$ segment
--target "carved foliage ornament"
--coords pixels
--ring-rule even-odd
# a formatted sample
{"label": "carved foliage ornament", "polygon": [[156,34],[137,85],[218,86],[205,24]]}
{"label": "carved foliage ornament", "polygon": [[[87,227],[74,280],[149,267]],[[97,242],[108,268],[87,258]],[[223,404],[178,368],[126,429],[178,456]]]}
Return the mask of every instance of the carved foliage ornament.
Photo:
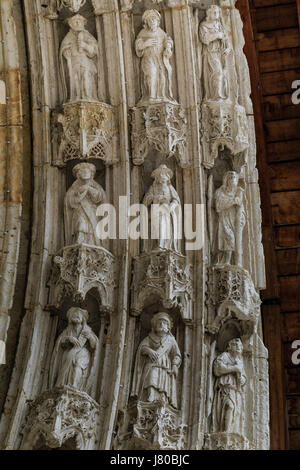
{"label": "carved foliage ornament", "polygon": [[218,155],[218,150],[220,146],[222,148],[227,147],[233,155],[233,163],[235,171],[240,171],[241,167],[246,163],[246,151],[249,146],[249,133],[247,119],[244,107],[236,104],[221,102],[215,102],[207,103],[202,104],[202,124],[204,164],[206,168],[213,168],[214,162]]}
{"label": "carved foliage ornament", "polygon": [[75,102],[64,104],[64,114],[58,115],[58,122],[62,124],[63,130],[57,160],[53,163],[63,166],[68,160],[77,159],[87,159],[92,158],[97,159],[101,159],[107,164],[112,164],[118,161],[117,153],[118,139],[116,121],[116,115],[112,106],[102,103],[94,103]]}
{"label": "carved foliage ornament", "polygon": [[135,260],[134,267],[134,277],[132,285],[135,287],[132,293],[132,314],[139,315],[148,299],[153,295],[161,298],[164,308],[170,308],[174,306],[179,306],[183,319],[191,319],[192,313],[193,287],[192,289],[192,272],[191,265],[187,265],[186,258],[175,252],[166,250],[166,251],[155,251],[149,254],[143,254]]}
{"label": "carved foliage ornament", "polygon": [[22,447],[24,449],[35,449],[38,441],[42,437],[47,446],[54,449],[62,446],[65,442],[71,438],[75,438],[77,451],[92,448],[97,434],[98,423],[100,411],[100,406],[90,397],[86,393],[77,391],[69,387],[62,387],[44,393],[31,404],[29,413],[23,433],[25,437]]}
{"label": "carved foliage ornament", "polygon": [[52,305],[58,308],[66,297],[70,297],[75,301],[83,301],[88,291],[94,287],[97,289],[101,300],[101,305],[104,310],[113,311],[113,306],[114,290],[116,283],[115,278],[116,268],[114,256],[104,248],[91,246],[84,244],[65,247],[61,256],[54,257],[54,263],[51,281],[51,297]]}
{"label": "carved foliage ornament", "polygon": [[190,164],[186,145],[187,133],[187,120],[185,111],[180,105],[169,103],[159,103],[146,106],[137,107],[132,109],[132,136],[133,158],[133,163],[137,165],[142,165],[151,148],[154,148],[163,155],[168,157],[175,156],[181,166],[187,168]]}
{"label": "carved foliage ornament", "polygon": [[153,450],[157,449],[166,450],[179,450],[184,449],[186,428],[182,423],[181,412],[176,410],[166,403],[158,402],[149,403],[138,401],[130,404],[125,413],[124,426],[120,428],[116,441],[117,449],[128,450],[136,450],[140,449]]}

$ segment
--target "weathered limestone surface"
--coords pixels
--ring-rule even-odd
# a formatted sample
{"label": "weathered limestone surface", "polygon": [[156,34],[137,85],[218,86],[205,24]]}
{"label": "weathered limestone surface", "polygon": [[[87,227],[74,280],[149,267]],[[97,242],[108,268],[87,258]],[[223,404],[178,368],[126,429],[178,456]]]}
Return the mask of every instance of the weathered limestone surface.
{"label": "weathered limestone surface", "polygon": [[[1,42],[0,78],[6,85],[7,103],[0,104],[1,176],[0,184],[2,259],[0,285],[0,340],[17,346],[8,324],[14,300],[11,327],[18,327],[21,304],[24,311],[17,350],[0,391],[6,399],[0,422],[0,446],[4,449],[269,449],[268,354],[262,340],[259,291],[264,288],[265,280],[255,142],[249,73],[243,50],[244,43],[241,18],[233,0],[222,0],[215,6],[212,1],[164,0],[35,0],[24,2],[23,27],[11,0],[0,1],[1,30],[10,46]],[[26,87],[19,82],[25,55],[13,22],[26,30],[31,81],[32,157],[26,139],[28,117],[23,122],[21,100],[27,115]],[[128,238],[129,218],[121,219],[130,204],[143,204],[147,214],[140,227],[148,236],[152,224],[158,228],[155,239]],[[28,166],[33,164],[33,213],[31,223],[31,243],[26,292],[24,287],[26,243],[24,229],[28,215],[28,197],[22,200],[23,187],[28,191]],[[99,205],[113,204],[118,222],[107,239],[99,239]],[[203,243],[191,250],[191,218],[198,216],[197,230]],[[20,299],[16,288],[21,288],[25,298]],[[156,206],[161,212],[150,212]]]}

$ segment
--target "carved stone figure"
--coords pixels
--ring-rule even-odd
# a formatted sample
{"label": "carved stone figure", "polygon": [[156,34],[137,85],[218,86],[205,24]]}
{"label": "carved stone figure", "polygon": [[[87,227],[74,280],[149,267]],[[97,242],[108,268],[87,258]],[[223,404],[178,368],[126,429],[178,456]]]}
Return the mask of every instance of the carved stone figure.
{"label": "carved stone figure", "polygon": [[141,63],[141,67],[142,97],[140,103],[169,101],[174,102],[172,90],[172,69],[169,60],[173,53],[173,40],[159,27],[161,18],[160,13],[156,10],[146,10],[143,15],[142,19],[143,23],[143,28],[138,35],[135,44],[136,52],[137,56],[142,58]]}
{"label": "carved stone figure", "polygon": [[106,198],[105,190],[93,179],[97,168],[93,164],[87,163],[78,163],[73,169],[73,174],[76,180],[67,192],[65,199],[65,241],[67,245],[86,243],[92,245],[100,246],[100,240],[97,236],[96,231],[98,220],[96,214],[97,208],[99,204],[105,202]]}
{"label": "carved stone figure", "polygon": [[221,10],[217,5],[211,5],[206,12],[206,18],[201,22],[199,32],[201,40],[203,44],[203,78],[205,97],[206,100],[218,101],[227,99],[229,91],[228,86],[228,82],[226,62],[226,57],[230,51],[227,33],[222,21]]}
{"label": "carved stone figure", "polygon": [[246,378],[243,363],[243,346],[240,338],[236,338],[229,341],[227,347],[226,351],[219,355],[214,362],[213,371],[216,378],[214,389],[214,396],[212,408],[212,432],[221,432],[242,433],[240,422],[243,411],[243,387],[246,382]]}
{"label": "carved stone figure", "polygon": [[151,223],[149,229],[150,235],[152,238],[150,245],[152,249],[173,249],[178,252],[178,242],[180,230],[179,223],[180,223],[178,209],[180,209],[180,199],[177,192],[171,183],[171,179],[173,176],[173,172],[167,166],[163,164],[153,171],[151,175],[154,180],[154,182],[146,194],[143,200],[143,204],[148,207],[152,205],[155,205],[151,211]]}
{"label": "carved stone figure", "polygon": [[153,316],[151,323],[152,329],[150,333],[141,343],[137,351],[131,396],[137,396],[139,400],[146,402],[162,401],[168,403],[175,408],[177,408],[177,396],[176,381],[181,361],[181,354],[177,343],[171,332],[172,323],[168,314],[162,312]]}
{"label": "carved stone figure", "polygon": [[219,251],[219,258],[218,262],[221,264],[230,264],[233,251],[235,254],[235,264],[240,265],[242,264],[242,234],[245,223],[245,214],[243,204],[243,198],[244,192],[242,188],[238,186],[239,175],[233,171],[229,171],[225,173],[222,186],[215,192],[215,205],[218,216],[217,239],[217,247]]}
{"label": "carved stone figure", "polygon": [[55,345],[52,358],[49,381],[50,388],[66,386],[71,386],[82,391],[87,391],[88,381],[92,373],[98,339],[91,329],[87,324],[88,316],[88,311],[76,307],[71,307],[67,313],[68,323],[67,327],[58,338]]}
{"label": "carved stone figure", "polygon": [[98,100],[98,69],[97,65],[98,51],[98,45],[96,39],[84,28],[88,21],[82,16],[77,14],[67,20],[70,30],[62,42],[60,49],[60,65],[64,102],[68,101],[75,101],[82,100],[89,101]]}

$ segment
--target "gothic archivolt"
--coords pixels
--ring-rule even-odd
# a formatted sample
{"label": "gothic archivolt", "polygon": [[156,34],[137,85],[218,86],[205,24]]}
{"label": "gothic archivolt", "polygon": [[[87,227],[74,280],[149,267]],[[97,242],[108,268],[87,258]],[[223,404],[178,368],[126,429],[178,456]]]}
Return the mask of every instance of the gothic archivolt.
{"label": "gothic archivolt", "polygon": [[[41,449],[48,448],[83,449],[268,449],[268,377],[267,352],[262,342],[259,292],[264,286],[264,271],[260,228],[254,215],[259,209],[259,191],[254,192],[255,172],[254,136],[249,130],[253,121],[248,89],[240,78],[249,76],[245,58],[239,63],[236,58],[243,48],[242,23],[233,1],[203,8],[202,2],[182,0],[153,1],[103,0],[34,1],[25,5],[30,62],[42,57],[41,68],[33,71],[33,93],[49,111],[35,119],[36,150],[33,159],[40,169],[36,174],[36,211],[34,225],[40,227],[28,281],[24,329],[30,325],[30,347],[22,358],[24,374],[14,371],[14,380],[25,393],[15,397],[11,419],[3,419],[0,424],[6,448]],[[120,196],[127,196],[131,203],[170,208],[170,226],[163,211],[156,220],[150,209],[147,230],[152,224],[160,226],[155,240],[128,240],[124,237],[100,240],[97,231],[99,204],[110,203],[118,207]],[[180,216],[188,203],[194,213],[198,204],[203,206],[203,245],[195,250],[188,250],[187,219]],[[36,290],[35,280],[37,276],[43,280]]]}

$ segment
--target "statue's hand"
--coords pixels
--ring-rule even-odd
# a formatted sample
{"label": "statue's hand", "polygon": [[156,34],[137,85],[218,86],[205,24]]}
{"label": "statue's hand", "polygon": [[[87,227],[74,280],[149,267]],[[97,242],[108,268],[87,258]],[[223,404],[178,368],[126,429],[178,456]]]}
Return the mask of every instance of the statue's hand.
{"label": "statue's hand", "polygon": [[178,367],[177,365],[173,365],[172,368],[172,373],[175,377],[176,379],[178,375]]}
{"label": "statue's hand", "polygon": [[80,347],[80,344],[78,340],[74,337],[70,336],[69,338],[69,342],[75,346],[78,347]]}
{"label": "statue's hand", "polygon": [[157,38],[153,38],[146,40],[144,44],[144,48],[150,47],[154,47],[157,46],[158,42]]}

